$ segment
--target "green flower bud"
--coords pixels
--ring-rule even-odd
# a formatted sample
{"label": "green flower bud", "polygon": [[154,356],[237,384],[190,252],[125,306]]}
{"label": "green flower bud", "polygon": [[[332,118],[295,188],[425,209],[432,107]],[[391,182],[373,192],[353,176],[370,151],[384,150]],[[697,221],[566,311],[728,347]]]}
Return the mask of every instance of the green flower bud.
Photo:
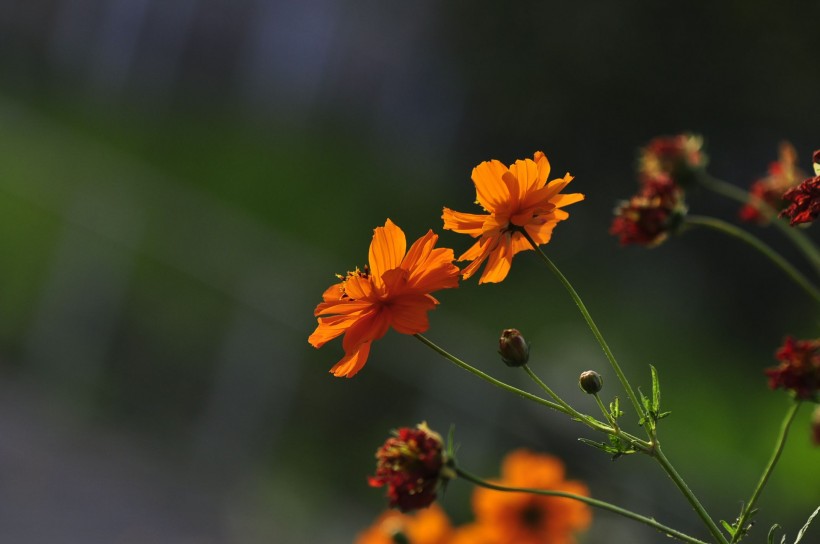
{"label": "green flower bud", "polygon": [[590,370],[581,373],[579,379],[579,386],[586,394],[595,394],[602,390],[603,384],[603,380],[600,374],[594,371]]}
{"label": "green flower bud", "polygon": [[529,354],[529,345],[517,329],[506,329],[502,331],[499,341],[499,353],[502,357],[502,361],[509,367],[520,367],[528,362]]}

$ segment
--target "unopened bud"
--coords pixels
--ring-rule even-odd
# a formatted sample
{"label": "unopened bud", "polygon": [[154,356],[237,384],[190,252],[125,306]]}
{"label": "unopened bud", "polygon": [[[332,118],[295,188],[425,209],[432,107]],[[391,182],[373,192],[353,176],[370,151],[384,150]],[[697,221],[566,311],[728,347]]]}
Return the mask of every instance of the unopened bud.
{"label": "unopened bud", "polygon": [[595,394],[602,390],[603,380],[600,374],[591,370],[589,370],[582,373],[579,378],[579,386],[586,394]]}
{"label": "unopened bud", "polygon": [[502,357],[502,361],[509,367],[520,367],[527,363],[529,358],[529,345],[520,332],[516,329],[504,329],[499,340],[499,353]]}

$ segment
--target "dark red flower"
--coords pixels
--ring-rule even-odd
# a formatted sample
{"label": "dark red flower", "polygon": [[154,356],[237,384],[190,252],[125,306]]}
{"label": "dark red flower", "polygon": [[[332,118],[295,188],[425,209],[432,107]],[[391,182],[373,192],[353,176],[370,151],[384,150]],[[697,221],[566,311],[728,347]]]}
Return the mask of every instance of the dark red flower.
{"label": "dark red flower", "polygon": [[369,484],[374,487],[388,486],[387,493],[390,508],[397,508],[404,512],[427,507],[436,499],[438,489],[441,484],[455,475],[451,468],[447,466],[441,436],[429,429],[425,423],[421,423],[415,428],[400,428],[393,432],[394,436],[388,439],[376,453],[377,465],[376,474],[368,479]]}
{"label": "dark red flower", "polygon": [[679,134],[681,135],[656,137],[649,142],[640,152],[638,169],[640,178],[643,182],[654,179],[660,175],[669,177],[675,184],[685,186],[690,182],[695,174],[695,170],[703,167],[706,162],[706,158],[702,151],[703,139],[699,136],[688,134]]}
{"label": "dark red flower", "polygon": [[808,340],[796,340],[791,337],[786,337],[783,345],[776,353],[776,358],[781,362],[778,366],[766,370],[765,374],[769,377],[769,388],[774,389],[781,388],[793,392],[798,399],[820,401],[818,394],[820,390],[820,338]]}
{"label": "dark red flower", "polygon": [[686,210],[683,200],[683,191],[669,176],[659,175],[651,179],[644,180],[640,191],[629,200],[621,203],[615,210],[615,216],[609,233],[618,237],[621,245],[633,244],[653,247],[663,242],[678,225]]}
{"label": "dark red flower", "polygon": [[788,204],[784,199],[784,193],[798,184],[800,179],[805,178],[805,173],[796,167],[796,152],[793,146],[786,141],[780,144],[778,161],[771,163],[766,176],[754,182],[749,189],[750,196],[748,201],[739,211],[739,218],[743,221],[765,225]]}
{"label": "dark red flower", "polygon": [[780,217],[789,217],[791,227],[802,223],[810,223],[814,221],[820,213],[820,150],[816,150],[813,155],[815,177],[809,178],[805,180],[797,186],[786,191],[783,196],[783,200],[789,203],[788,207],[779,214]]}

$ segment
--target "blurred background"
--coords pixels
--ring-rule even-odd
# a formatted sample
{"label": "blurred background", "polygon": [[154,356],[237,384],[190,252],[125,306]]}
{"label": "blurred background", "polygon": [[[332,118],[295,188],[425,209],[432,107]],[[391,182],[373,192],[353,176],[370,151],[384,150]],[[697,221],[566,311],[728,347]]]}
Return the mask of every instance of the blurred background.
{"label": "blurred background", "polygon": [[[589,433],[565,418],[496,390],[438,357],[412,338],[392,333],[375,345],[366,368],[352,380],[334,379],[327,371],[343,354],[338,340],[317,351],[306,342],[316,323],[311,311],[335,275],[365,264],[372,230],[390,216],[413,240],[432,227],[440,233],[442,206],[469,212],[474,198],[471,167],[494,157],[508,163],[544,149],[557,176],[569,170],[576,178],[570,188],[587,194],[545,249],[574,283],[634,384],[649,387],[649,363],[659,367],[665,406],[674,413],[660,429],[667,453],[714,516],[733,521],[766,462],[787,403],[784,393],[768,391],[763,373],[784,336],[817,337],[817,314],[803,293],[759,254],[717,233],[692,231],[652,250],[620,247],[607,232],[615,202],[634,193],[636,149],[655,135],[691,131],[705,135],[711,173],[744,188],[765,173],[782,139],[791,141],[806,172],[820,143],[817,106],[820,3],[722,2],[395,2],[328,0],[5,0],[0,3],[0,541],[20,543],[348,543],[384,509],[383,491],[366,487],[376,449],[391,429],[425,420],[442,433],[455,424],[461,463],[471,471],[493,477],[505,452],[523,446],[563,457],[570,478],[587,481],[593,494],[705,538],[697,520],[665,475],[646,457],[610,458],[576,441]],[[575,385],[580,370],[597,369],[606,377],[605,399],[620,393],[606,360],[564,290],[531,254],[521,254],[504,284],[478,287],[474,280],[440,294],[441,306],[431,314],[430,338],[500,379],[535,391],[519,373],[500,364],[496,351],[500,329],[517,326],[533,344],[532,367],[556,390],[585,410],[596,411]],[[780,465],[760,503],[756,541],[777,521],[793,536],[820,501],[820,451],[809,444],[809,407],[801,409]],[[666,537],[600,511],[582,542],[657,542]],[[736,221],[738,205],[714,194],[691,193],[690,210]],[[470,520],[469,486],[455,481],[441,502],[457,523]],[[806,263],[779,232],[751,228],[807,273]],[[447,231],[441,243],[462,252],[471,241]]]}

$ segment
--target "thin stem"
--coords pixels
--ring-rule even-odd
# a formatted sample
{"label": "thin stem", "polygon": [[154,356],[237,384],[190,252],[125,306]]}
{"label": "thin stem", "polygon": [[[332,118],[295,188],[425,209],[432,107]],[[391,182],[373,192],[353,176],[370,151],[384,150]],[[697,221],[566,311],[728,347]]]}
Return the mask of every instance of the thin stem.
{"label": "thin stem", "polygon": [[573,414],[562,406],[527,392],[505,383],[489,375],[456,357],[434,343],[422,335],[417,333],[414,336],[437,353],[463,369],[496,386],[502,389],[560,412],[570,415]]}
{"label": "thin stem", "polygon": [[616,423],[612,420],[607,412],[603,412],[612,427],[604,426],[597,420],[587,415],[580,413],[567,403],[560,397],[544,382],[533,372],[529,365],[525,364],[522,367],[536,384],[540,387],[558,403],[566,409],[571,416],[594,429],[609,434],[620,436],[628,442],[644,452],[649,453],[652,449],[652,444],[620,430]]}
{"label": "thin stem", "polygon": [[600,331],[591,316],[579,295],[568,280],[547,256],[524,228],[518,230],[526,239],[552,272],[554,273],[566,289],[578,308],[605,354],[632,403],[636,411],[637,415],[641,418],[645,417],[641,404]]}
{"label": "thin stem", "polygon": [[456,468],[457,475],[481,487],[497,491],[527,493],[546,496],[562,497],[585,503],[593,507],[609,511],[644,524],[680,541],[692,544],[707,544],[702,541],[659,523],[653,519],[633,512],[603,501],[575,494],[559,491],[503,486],[488,482],[460,468]]}
{"label": "thin stem", "polygon": [[781,425],[780,432],[772,456],[764,470],[762,475],[748,502],[744,508],[737,522],[737,530],[730,543],[738,542],[743,534],[743,528],[750,516],[759,497],[780,457],[785,445],[790,426],[800,406],[800,402],[798,401],[791,405]]}
{"label": "thin stem", "polygon": [[758,250],[782,270],[797,284],[813,297],[816,301],[820,303],[820,292],[811,282],[783,257],[756,237],[744,230],[738,227],[720,219],[702,216],[687,216],[685,220],[686,225],[707,227],[737,238]]}
{"label": "thin stem", "polygon": [[617,422],[606,408],[601,399],[598,393],[594,393],[593,395],[596,402],[602,412],[604,416],[616,432],[616,435],[619,434],[619,427]]}
{"label": "thin stem", "polygon": [[812,264],[816,273],[820,274],[820,252],[808,237],[799,230],[792,227],[785,221],[777,218],[777,211],[766,202],[727,182],[710,176],[704,173],[699,179],[700,183],[706,188],[743,204],[747,203],[752,199],[756,199],[756,204],[767,212],[772,218],[771,223],[788,237],[791,241],[807,258]]}
{"label": "thin stem", "polygon": [[655,445],[654,457],[659,463],[670,478],[682,493],[706,526],[709,531],[718,543],[723,544],[730,544],[716,524],[683,479],[677,472],[662,451],[658,442]]}

